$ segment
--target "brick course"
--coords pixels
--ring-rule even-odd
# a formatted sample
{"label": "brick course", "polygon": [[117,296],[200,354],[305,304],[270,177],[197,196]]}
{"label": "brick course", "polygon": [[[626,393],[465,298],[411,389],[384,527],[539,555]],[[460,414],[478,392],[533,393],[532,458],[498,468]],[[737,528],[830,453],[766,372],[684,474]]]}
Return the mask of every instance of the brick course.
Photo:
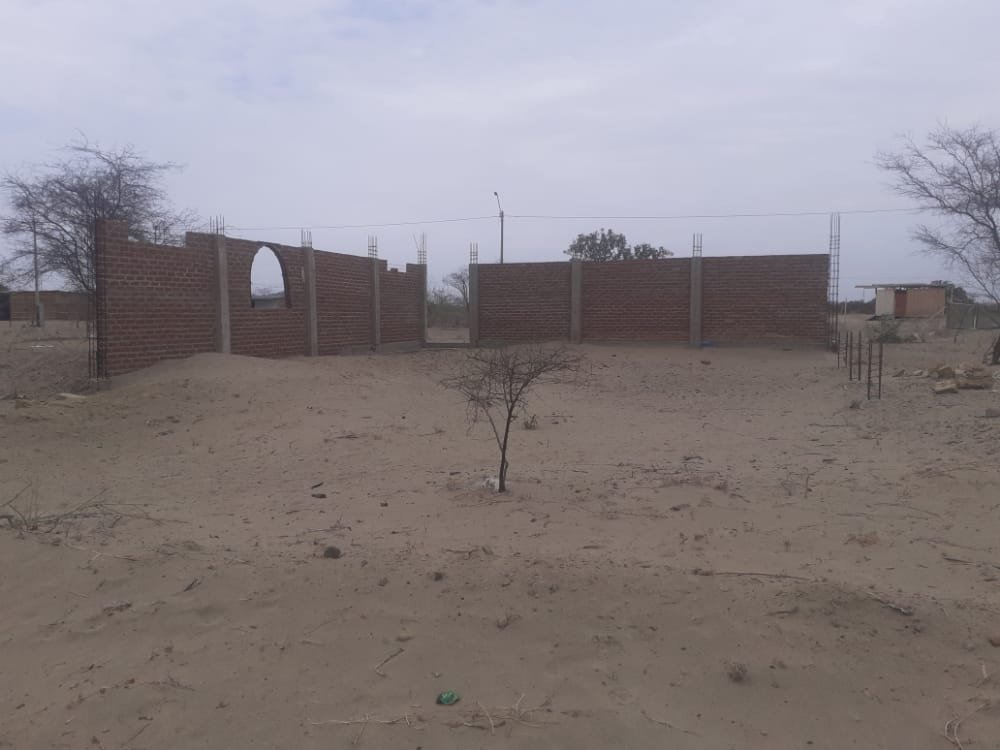
{"label": "brick course", "polygon": [[826,333],[827,280],[829,265],[828,255],[795,255],[712,257],[703,258],[703,311],[702,338],[713,342],[760,343],[788,341],[824,343]]}
{"label": "brick course", "polygon": [[485,341],[521,341],[563,339],[568,338],[570,325],[570,264],[566,262],[538,263],[487,264],[479,266],[479,337]]}
{"label": "brick course", "polygon": [[583,262],[583,284],[582,335],[584,340],[609,341],[649,341],[684,342],[688,340],[688,319],[690,307],[690,259],[664,259],[609,262]]}
{"label": "brick course", "polygon": [[383,344],[422,341],[424,336],[422,311],[425,301],[424,266],[407,264],[405,273],[395,270],[380,270],[379,290],[381,307],[380,326],[381,341]]}
{"label": "brick course", "polygon": [[[90,315],[90,306],[89,295],[83,292],[55,291],[41,291],[40,300],[44,308],[45,320],[77,321],[86,321]],[[29,291],[9,292],[10,308],[10,321],[31,321],[34,317],[34,291]]]}

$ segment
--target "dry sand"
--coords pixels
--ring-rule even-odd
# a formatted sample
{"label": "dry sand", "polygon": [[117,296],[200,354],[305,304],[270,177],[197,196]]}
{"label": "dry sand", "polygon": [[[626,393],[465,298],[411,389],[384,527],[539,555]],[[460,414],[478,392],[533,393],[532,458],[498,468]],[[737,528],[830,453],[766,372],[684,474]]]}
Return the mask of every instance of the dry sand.
{"label": "dry sand", "polygon": [[[1000,420],[979,417],[1000,404],[996,390],[932,396],[927,378],[886,378],[883,400],[849,405],[864,395],[828,353],[771,348],[707,349],[584,346],[595,373],[587,385],[542,388],[530,405],[539,429],[514,431],[509,493],[497,496],[482,485],[494,472],[495,447],[485,429],[467,430],[463,403],[436,384],[463,355],[460,351],[276,361],[209,355],[158,365],[84,398],[1,402],[0,504],[28,486],[15,505],[47,515],[101,502],[29,534],[0,528],[0,747],[21,748],[542,748],[1000,748],[1000,652],[988,639],[1000,637]],[[971,359],[987,336],[888,347],[887,372]],[[454,707],[434,705],[443,689],[462,695]]]}

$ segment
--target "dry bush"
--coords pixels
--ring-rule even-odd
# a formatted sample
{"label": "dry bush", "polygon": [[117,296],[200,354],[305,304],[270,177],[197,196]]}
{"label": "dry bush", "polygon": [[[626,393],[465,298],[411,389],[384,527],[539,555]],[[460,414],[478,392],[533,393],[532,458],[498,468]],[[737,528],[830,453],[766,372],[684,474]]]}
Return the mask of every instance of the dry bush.
{"label": "dry bush", "polygon": [[535,386],[567,381],[581,373],[584,360],[582,356],[564,346],[529,345],[521,347],[500,347],[475,350],[468,355],[455,374],[443,380],[442,384],[461,393],[466,399],[470,424],[474,424],[485,419],[492,429],[500,455],[496,488],[500,493],[506,491],[506,477],[509,466],[507,456],[511,426],[516,416],[524,412],[529,395]]}

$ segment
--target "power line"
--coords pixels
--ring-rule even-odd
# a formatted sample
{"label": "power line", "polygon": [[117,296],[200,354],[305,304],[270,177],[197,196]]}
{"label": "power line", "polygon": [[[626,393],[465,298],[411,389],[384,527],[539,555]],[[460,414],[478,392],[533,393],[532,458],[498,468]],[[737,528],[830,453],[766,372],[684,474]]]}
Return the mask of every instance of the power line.
{"label": "power line", "polygon": [[827,216],[832,213],[849,214],[883,214],[922,211],[918,208],[885,208],[883,209],[860,209],[833,211],[760,212],[754,213],[700,214],[599,216],[587,215],[525,215],[507,214],[507,218],[518,219],[564,220],[680,220],[703,219],[760,218],[817,216]]}
{"label": "power line", "polygon": [[[489,219],[494,221],[497,217],[495,215],[484,216],[437,219],[380,223],[340,225],[329,225],[325,226],[313,225],[304,228],[312,230],[331,230],[364,229],[407,226],[478,221]],[[301,230],[303,226],[276,226],[256,227],[230,226],[226,228],[242,231],[280,231]]]}
{"label": "power line", "polygon": [[[854,215],[904,213],[919,212],[921,208],[878,208],[874,209],[849,209],[837,211],[818,210],[800,211],[752,212],[705,214],[627,215],[583,215],[507,214],[506,218],[515,219],[540,220],[692,220],[826,216],[832,213]],[[304,227],[311,230],[337,230],[370,229],[496,220],[498,215],[373,223],[333,225],[315,225]],[[301,225],[294,226],[260,226],[256,227],[230,226],[226,228],[241,231],[291,231],[303,229]]]}

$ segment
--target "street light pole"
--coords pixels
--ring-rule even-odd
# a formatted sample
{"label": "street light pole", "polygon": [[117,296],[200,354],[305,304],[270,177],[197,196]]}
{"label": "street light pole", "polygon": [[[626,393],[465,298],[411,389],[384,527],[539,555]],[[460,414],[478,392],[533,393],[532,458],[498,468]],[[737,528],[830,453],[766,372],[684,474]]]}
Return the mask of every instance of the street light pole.
{"label": "street light pole", "polygon": [[497,200],[499,213],[500,225],[500,263],[504,264],[504,212],[500,203],[500,199],[498,194],[495,190],[494,195]]}
{"label": "street light pole", "polygon": [[32,216],[33,263],[34,269],[34,308],[33,325],[39,328],[42,324],[42,314],[40,296],[39,263],[36,219]]}

